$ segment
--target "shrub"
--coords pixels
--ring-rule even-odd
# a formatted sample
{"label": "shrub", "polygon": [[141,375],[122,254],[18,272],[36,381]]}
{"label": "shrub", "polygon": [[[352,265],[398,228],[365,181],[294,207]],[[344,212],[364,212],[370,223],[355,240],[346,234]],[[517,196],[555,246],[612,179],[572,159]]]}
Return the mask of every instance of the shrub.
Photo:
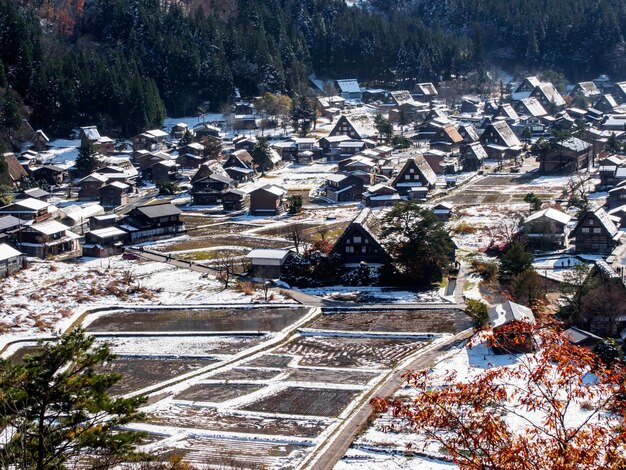
{"label": "shrub", "polygon": [[477,229],[475,226],[470,224],[466,222],[461,222],[455,226],[453,230],[453,231],[458,234],[465,235],[476,233]]}
{"label": "shrub", "polygon": [[488,306],[483,302],[479,300],[471,299],[467,299],[465,313],[472,318],[475,328],[479,329],[483,327],[487,324],[489,320],[488,313]]}

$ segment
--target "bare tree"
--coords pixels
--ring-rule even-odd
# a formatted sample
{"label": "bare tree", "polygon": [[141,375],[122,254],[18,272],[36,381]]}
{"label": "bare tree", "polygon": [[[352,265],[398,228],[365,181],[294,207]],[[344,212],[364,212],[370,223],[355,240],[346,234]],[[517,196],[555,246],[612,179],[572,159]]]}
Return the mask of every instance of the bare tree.
{"label": "bare tree", "polygon": [[229,284],[235,273],[234,268],[235,265],[233,256],[225,256],[225,257],[218,259],[216,264],[214,266],[218,273],[217,275],[217,279],[224,283],[224,289],[228,289]]}
{"label": "bare tree", "polygon": [[304,225],[299,223],[294,223],[290,225],[288,238],[293,242],[296,253],[300,255],[300,247],[308,242],[308,236],[306,233]]}

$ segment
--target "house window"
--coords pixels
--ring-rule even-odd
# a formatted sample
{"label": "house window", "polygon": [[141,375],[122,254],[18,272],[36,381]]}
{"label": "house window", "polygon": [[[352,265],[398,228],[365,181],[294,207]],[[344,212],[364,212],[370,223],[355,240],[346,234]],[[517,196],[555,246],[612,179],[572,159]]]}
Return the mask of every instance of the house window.
{"label": "house window", "polygon": [[409,180],[411,179],[411,175],[407,174],[405,176],[405,180]]}
{"label": "house window", "polygon": [[361,243],[361,237],[359,236],[355,236],[354,235],[353,240],[355,244]]}
{"label": "house window", "polygon": [[593,231],[594,234],[600,234],[601,232],[601,228],[597,227],[598,228],[594,228]]}
{"label": "house window", "polygon": [[346,246],[345,248],[345,252],[348,253],[354,253],[354,247],[352,246]]}
{"label": "house window", "polygon": [[367,253],[367,248],[366,246],[362,246],[361,248],[361,252],[364,254]]}
{"label": "house window", "polygon": [[414,173],[414,168],[410,168],[409,171],[409,173],[412,173],[410,174]]}
{"label": "house window", "polygon": [[591,230],[587,227],[584,227],[581,229],[582,233],[589,233],[590,231]]}
{"label": "house window", "polygon": [[594,225],[594,221],[593,219],[589,219],[588,222],[589,225]]}

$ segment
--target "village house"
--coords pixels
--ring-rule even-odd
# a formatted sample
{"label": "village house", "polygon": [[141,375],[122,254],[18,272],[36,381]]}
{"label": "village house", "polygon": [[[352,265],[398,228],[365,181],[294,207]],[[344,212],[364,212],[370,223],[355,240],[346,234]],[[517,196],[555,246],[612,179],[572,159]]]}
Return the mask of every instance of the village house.
{"label": "village house", "polygon": [[430,149],[438,150],[449,153],[458,151],[463,140],[463,138],[459,133],[454,125],[446,125],[437,131],[431,140],[430,145]]}
{"label": "village house", "polygon": [[335,83],[340,92],[340,96],[346,100],[361,100],[362,96],[362,92],[358,82],[356,79],[343,79],[341,80],[336,80]]}
{"label": "village house", "polygon": [[22,191],[20,198],[31,198],[39,200],[44,202],[48,202],[48,201],[52,195],[48,192],[40,188],[36,187]]}
{"label": "village house", "polygon": [[462,97],[461,102],[460,112],[467,115],[482,114],[484,106],[484,102],[480,99],[475,97],[469,97],[465,96],[467,97]]}
{"label": "village house", "polygon": [[236,150],[245,150],[251,153],[257,143],[258,142],[255,136],[238,136],[233,139],[233,144]]}
{"label": "village house", "polygon": [[619,105],[626,103],[626,81],[625,81],[615,83],[613,88],[610,92]]}
{"label": "village house", "polygon": [[151,151],[160,150],[164,146],[166,139],[169,135],[169,134],[163,130],[157,129],[146,131],[136,136],[131,139],[132,141],[134,150],[146,150]]}
{"label": "village house", "polygon": [[443,222],[447,222],[452,217],[453,205],[448,202],[440,202],[432,207],[432,212]]}
{"label": "village house", "polygon": [[566,103],[561,95],[552,83],[546,82],[548,83],[543,83],[538,86],[530,93],[529,97],[537,99],[543,107],[547,110],[553,109],[559,111],[565,107]]}
{"label": "village house", "polygon": [[423,103],[414,101],[407,101],[402,103],[397,107],[389,110],[388,117],[389,121],[393,123],[400,123],[403,119],[409,123],[416,122],[425,118],[429,112],[430,109],[427,103]]}
{"label": "village house", "polygon": [[377,132],[368,115],[350,116],[341,115],[335,124],[328,137],[340,136],[339,135],[347,136],[355,140],[359,140],[376,137],[377,136]]}
{"label": "village house", "polygon": [[575,85],[570,92],[569,96],[575,99],[585,99],[592,100],[598,97],[602,94],[601,92],[593,81],[588,81],[584,82],[580,82]]}
{"label": "village house", "polygon": [[13,216],[0,214],[0,243],[4,243],[16,239],[15,234],[17,234],[20,228],[25,222],[18,218]]}
{"label": "village house", "polygon": [[505,103],[499,106],[497,111],[493,116],[493,120],[504,119],[507,123],[512,124],[519,120],[519,116],[511,104]]}
{"label": "village house", "polygon": [[545,173],[571,174],[588,166],[592,155],[592,145],[582,140],[575,137],[571,137],[563,142],[553,142],[551,147],[540,153],[538,158],[540,165],[540,172]]}
{"label": "village house", "polygon": [[516,331],[516,334],[511,334],[510,325],[518,323],[533,325],[535,324],[535,318],[531,309],[511,301],[507,301],[489,308],[488,311],[489,324],[493,330],[494,340],[494,344],[493,349],[495,354],[528,353],[534,351],[535,347],[534,338],[531,331]]}
{"label": "village house", "polygon": [[45,151],[50,140],[42,130],[38,129],[35,133],[31,140],[33,147],[36,151]]}
{"label": "village house", "polygon": [[511,95],[511,100],[516,101],[529,97],[533,90],[541,84],[540,80],[535,76],[525,77]]}
{"label": "village house", "polygon": [[479,141],[466,145],[461,148],[460,163],[464,171],[479,171],[483,166],[484,162],[488,157],[487,153]]}
{"label": "village house", "polygon": [[516,135],[505,121],[498,121],[490,124],[486,127],[480,138],[480,141],[490,158],[501,160],[505,158],[510,158],[518,156],[522,150],[522,144]]}
{"label": "village house", "polygon": [[594,103],[593,107],[599,111],[605,113],[613,113],[618,106],[618,104],[614,98],[611,94],[604,94]]}
{"label": "village house", "polygon": [[357,176],[349,174],[335,174],[328,177],[325,184],[322,188],[326,198],[331,201],[334,202],[361,201],[364,190],[364,181]]}
{"label": "village house", "polygon": [[252,180],[254,176],[254,162],[252,156],[245,150],[239,150],[231,153],[222,165],[225,171],[234,181],[243,182]]}
{"label": "village house", "polygon": [[433,189],[437,181],[437,176],[423,156],[418,154],[410,158],[408,158],[398,174],[390,185],[397,190],[399,195],[404,199],[423,199],[429,190]]}
{"label": "village house", "polygon": [[222,203],[224,211],[239,211],[243,210],[247,208],[249,204],[249,198],[248,194],[241,190],[233,188],[229,188],[223,192],[222,197]]}
{"label": "village house", "polygon": [[352,140],[350,136],[341,134],[342,135],[326,136],[321,138],[318,142],[319,147],[322,149],[323,154],[327,154],[331,152],[332,149],[338,149],[341,142],[346,141]]}
{"label": "village house", "polygon": [[222,203],[222,193],[230,187],[233,181],[229,176],[218,173],[214,173],[206,177],[195,181],[192,186],[190,192],[192,199],[194,205],[212,205]]}
{"label": "village house", "polygon": [[79,186],[78,199],[81,200],[98,200],[100,197],[100,188],[106,185],[108,178],[96,172],[94,172],[78,181]]}
{"label": "village house", "polygon": [[432,101],[438,97],[438,92],[435,86],[431,83],[417,83],[414,87],[411,93],[414,99],[418,101],[424,101],[428,102]]}
{"label": "village house", "polygon": [[129,231],[129,239],[130,243],[134,243],[165,238],[181,234],[186,231],[185,224],[179,219],[182,212],[179,208],[168,202],[157,204],[145,205],[134,208],[122,221],[120,228]]}
{"label": "village house", "polygon": [[50,186],[54,186],[62,184],[67,178],[68,174],[66,169],[56,165],[48,164],[31,170],[32,177],[35,181],[40,182],[44,182]]}
{"label": "village house", "polygon": [[372,229],[372,225],[377,223],[369,208],[362,210],[350,224],[339,238],[333,247],[331,254],[337,254],[341,256],[346,269],[353,269],[359,267],[362,263],[366,263],[369,267],[379,267],[387,263],[390,259],[389,255],[383,247]]}
{"label": "village house", "polygon": [[220,128],[206,123],[198,123],[193,128],[193,133],[197,139],[201,139],[206,137],[216,139],[220,139]]}
{"label": "village house", "polygon": [[526,116],[538,118],[545,116],[548,114],[547,112],[541,104],[536,98],[529,97],[520,100],[513,103],[513,108],[518,116]]}
{"label": "village house", "polygon": [[[363,202],[365,206],[370,208],[383,207],[389,207],[402,200],[396,189],[385,183],[378,183],[367,188],[367,191],[362,194]],[[425,193],[423,197],[425,199]]]}
{"label": "village house", "polygon": [[249,193],[250,202],[250,206],[249,210],[251,215],[277,215],[285,209],[285,203],[284,198],[287,192],[286,190],[275,185],[269,184],[254,190]]}
{"label": "village house", "polygon": [[282,267],[292,254],[291,250],[283,249],[254,249],[244,257],[250,261],[250,277],[258,279],[279,279],[282,271]]}
{"label": "village house", "polygon": [[548,208],[536,212],[528,216],[522,223],[520,232],[526,240],[528,246],[535,250],[545,251],[561,249],[568,246],[569,227],[568,225],[571,220],[571,216],[554,208]]}
{"label": "village house", "polygon": [[87,203],[82,205],[78,204],[72,204],[65,206],[59,210],[59,220],[68,227],[75,233],[82,235],[90,229],[90,220],[92,216],[104,215],[105,212],[103,207],[98,204]]}
{"label": "village house", "polygon": [[110,214],[96,215],[89,218],[89,224],[90,230],[94,230],[111,227],[115,226],[118,220],[118,215],[114,214]]}
{"label": "village house", "polygon": [[98,153],[108,154],[115,152],[115,142],[107,136],[101,136],[96,126],[85,126],[80,128],[79,133],[79,138],[81,141],[81,145],[92,144]]}
{"label": "village house", "polygon": [[128,198],[131,187],[124,183],[118,181],[114,181],[101,187],[99,191],[100,197],[100,204],[106,208],[115,208],[128,204]]}
{"label": "village house", "polygon": [[83,246],[83,256],[97,257],[101,258],[113,256],[123,253],[124,249],[124,244],[127,240],[129,236],[128,232],[116,227],[108,227],[92,230],[86,234],[85,243]]}
{"label": "village house", "polygon": [[457,131],[462,138],[464,143],[469,144],[479,141],[479,136],[477,130],[473,124],[464,124],[460,125]]}
{"label": "village house", "polygon": [[174,139],[178,140],[182,138],[189,129],[189,127],[187,123],[183,122],[180,122],[174,125],[173,125],[170,131],[170,136]]}
{"label": "village house", "polygon": [[17,189],[21,186],[23,180],[28,177],[28,173],[20,163],[14,154],[9,152],[10,153],[4,153],[1,157],[7,165],[7,179],[3,181],[0,179],[0,184],[5,184]]}
{"label": "village house", "polygon": [[5,277],[18,271],[24,267],[25,263],[24,254],[5,243],[0,243],[0,277]]}
{"label": "village house", "polygon": [[238,114],[234,116],[233,129],[237,131],[246,130],[253,130],[257,129],[257,125],[255,116],[251,114]]}
{"label": "village house", "polygon": [[618,245],[621,233],[604,209],[600,208],[595,210],[590,210],[584,213],[580,218],[576,226],[572,232],[572,236],[575,237],[575,247],[576,253],[593,254],[608,254]]}
{"label": "village house", "polygon": [[67,259],[79,257],[82,254],[79,242],[80,236],[70,231],[67,226],[57,221],[51,220],[39,223],[35,223],[31,225],[22,227],[18,236],[18,240],[17,247],[26,255],[45,259],[51,256],[57,257],[59,259]]}
{"label": "village house", "polygon": [[178,179],[180,172],[180,165],[173,160],[164,160],[156,163],[151,167],[151,171],[152,181],[156,183],[159,182],[172,182]]}
{"label": "village house", "polygon": [[49,203],[31,198],[26,199],[19,199],[8,205],[0,207],[0,215],[11,215],[25,221],[32,221],[36,223],[43,222],[52,218],[57,209]]}

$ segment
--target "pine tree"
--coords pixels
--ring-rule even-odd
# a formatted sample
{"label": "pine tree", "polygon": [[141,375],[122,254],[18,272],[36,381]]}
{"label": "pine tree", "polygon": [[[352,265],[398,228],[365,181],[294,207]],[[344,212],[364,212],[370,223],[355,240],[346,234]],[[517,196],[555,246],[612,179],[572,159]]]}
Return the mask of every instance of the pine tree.
{"label": "pine tree", "polygon": [[95,147],[92,142],[85,140],[80,146],[78,155],[75,162],[75,167],[79,176],[84,176],[89,174],[98,168],[100,163]]}
{"label": "pine tree", "polygon": [[134,454],[134,448],[142,434],[122,429],[124,425],[141,417],[137,409],[146,400],[142,397],[130,398],[112,398],[107,391],[122,378],[119,374],[95,372],[113,358],[107,345],[94,346],[94,337],[86,337],[82,330],[78,329],[64,335],[54,344],[41,344],[41,350],[26,358],[22,364],[15,364],[8,360],[0,360],[0,426],[4,429],[13,429],[13,433],[8,435],[8,441],[0,451],[0,461],[5,468],[48,470],[65,468],[65,464],[80,455],[84,458],[97,459],[99,466],[127,460]]}
{"label": "pine tree", "polygon": [[254,147],[251,153],[254,163],[263,175],[269,168],[270,170],[272,164],[270,156],[271,154],[271,150],[266,137],[260,137]]}
{"label": "pine tree", "polygon": [[12,131],[19,129],[22,121],[20,116],[18,104],[11,90],[7,90],[4,95],[4,102],[2,108],[2,120],[1,122],[2,126],[6,131],[10,140],[12,135]]}

